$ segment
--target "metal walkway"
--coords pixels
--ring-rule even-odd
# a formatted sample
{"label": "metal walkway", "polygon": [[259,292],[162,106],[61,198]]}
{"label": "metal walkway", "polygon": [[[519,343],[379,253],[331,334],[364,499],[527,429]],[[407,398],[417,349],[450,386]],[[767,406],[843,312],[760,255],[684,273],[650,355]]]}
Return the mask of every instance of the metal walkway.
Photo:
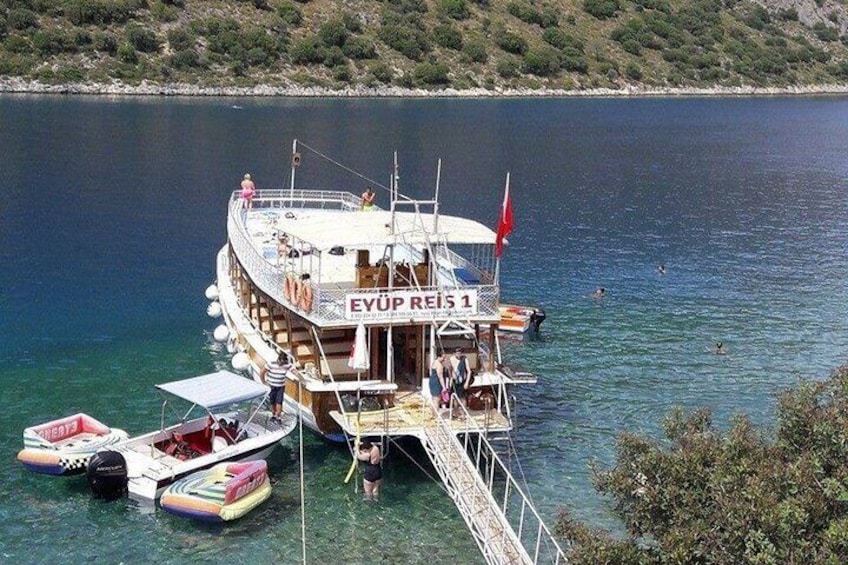
{"label": "metal walkway", "polygon": [[[566,563],[564,553],[528,498],[523,492],[486,437],[486,432],[475,423],[459,400],[455,396],[451,402],[453,409],[432,419],[433,423],[425,427],[422,443],[449,494],[470,530],[487,564],[507,564]],[[468,425],[462,441],[456,435],[457,419],[463,419]],[[453,418],[453,426],[450,417],[451,412],[459,414],[459,418]],[[481,464],[485,469],[481,475]]]}

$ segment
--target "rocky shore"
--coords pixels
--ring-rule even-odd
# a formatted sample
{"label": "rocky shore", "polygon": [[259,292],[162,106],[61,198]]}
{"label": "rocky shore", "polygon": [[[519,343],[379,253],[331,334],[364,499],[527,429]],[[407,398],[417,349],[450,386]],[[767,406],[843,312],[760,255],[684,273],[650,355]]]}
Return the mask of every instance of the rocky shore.
{"label": "rocky shore", "polygon": [[359,85],[340,89],[295,86],[281,87],[260,85],[249,87],[204,87],[187,84],[158,84],[143,82],[138,85],[130,85],[118,82],[108,84],[98,83],[77,83],[54,85],[14,78],[0,79],[0,93],[68,94],[74,95],[138,96],[304,97],[419,98],[580,97],[639,97],[662,96],[758,96],[791,95],[848,94],[848,84],[834,84],[807,86],[777,87],[750,87],[664,88],[628,86],[619,89],[603,88],[582,90],[479,88],[460,90],[449,88],[437,90],[412,89],[390,86],[374,88]]}

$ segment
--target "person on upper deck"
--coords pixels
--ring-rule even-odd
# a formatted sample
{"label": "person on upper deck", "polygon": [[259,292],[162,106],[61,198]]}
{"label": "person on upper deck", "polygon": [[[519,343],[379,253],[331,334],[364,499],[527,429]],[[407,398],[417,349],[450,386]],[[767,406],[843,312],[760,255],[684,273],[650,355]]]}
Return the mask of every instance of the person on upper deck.
{"label": "person on upper deck", "polygon": [[374,202],[376,198],[376,195],[373,190],[369,185],[365,192],[361,195],[362,203],[362,211],[372,211],[374,208]]}
{"label": "person on upper deck", "polygon": [[244,176],[240,186],[241,190],[240,196],[243,202],[245,208],[251,208],[253,199],[256,194],[256,190],[255,183],[253,182],[250,174],[246,173]]}

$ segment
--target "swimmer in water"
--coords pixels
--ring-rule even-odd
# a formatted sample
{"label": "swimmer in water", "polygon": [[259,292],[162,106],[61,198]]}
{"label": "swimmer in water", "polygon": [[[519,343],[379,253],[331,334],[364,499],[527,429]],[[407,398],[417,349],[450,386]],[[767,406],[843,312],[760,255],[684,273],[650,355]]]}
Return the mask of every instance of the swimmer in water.
{"label": "swimmer in water", "polygon": [[664,264],[660,264],[658,267],[658,273],[661,275],[665,275],[666,273],[666,269]]}
{"label": "swimmer in water", "polygon": [[597,290],[592,293],[591,297],[597,299],[601,299],[605,297],[606,295],[606,291],[604,287],[599,287]]}

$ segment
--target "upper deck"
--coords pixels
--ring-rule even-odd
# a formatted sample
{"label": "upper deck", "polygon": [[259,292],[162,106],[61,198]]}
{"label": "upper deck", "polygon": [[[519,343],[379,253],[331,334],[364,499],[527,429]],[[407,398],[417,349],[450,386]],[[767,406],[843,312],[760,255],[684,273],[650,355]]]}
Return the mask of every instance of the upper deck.
{"label": "upper deck", "polygon": [[[361,321],[368,323],[443,323],[453,319],[473,324],[498,323],[499,290],[493,275],[495,233],[481,224],[464,218],[421,213],[418,206],[412,211],[361,211],[361,198],[346,192],[307,190],[262,190],[254,199],[252,208],[246,210],[235,192],[230,200],[228,210],[228,234],[230,247],[253,283],[274,300],[315,325],[336,327],[355,326]],[[312,290],[311,309],[294,297],[293,286],[304,274],[309,277],[302,282]],[[460,247],[471,251],[474,261],[468,260],[450,247]],[[286,234],[286,244],[280,245],[279,234]]]}

